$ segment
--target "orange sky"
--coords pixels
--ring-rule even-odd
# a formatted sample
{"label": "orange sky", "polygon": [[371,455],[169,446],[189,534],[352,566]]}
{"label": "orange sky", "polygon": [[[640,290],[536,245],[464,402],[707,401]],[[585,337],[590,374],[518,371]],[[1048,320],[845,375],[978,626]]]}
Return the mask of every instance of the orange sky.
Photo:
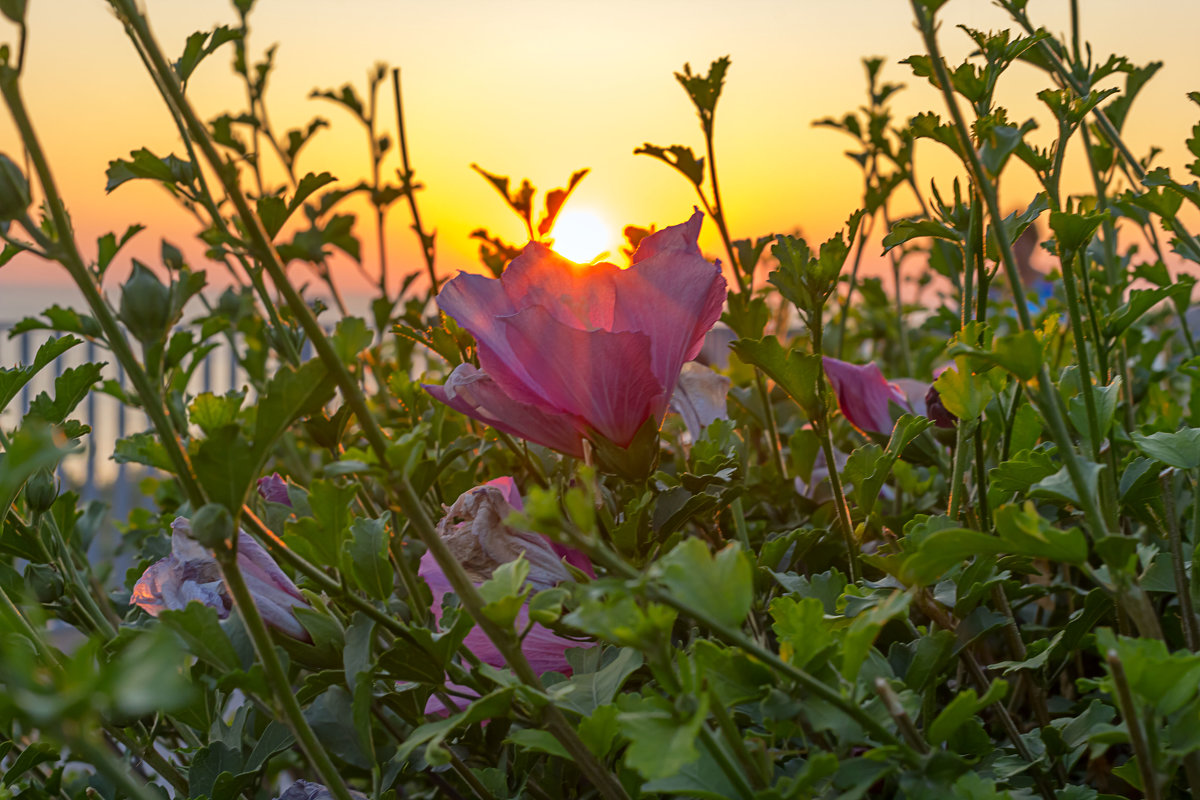
{"label": "orange sky", "polygon": [[[861,179],[857,166],[842,155],[850,140],[810,122],[857,107],[863,99],[862,56],[885,56],[884,79],[909,84],[894,103],[898,117],[941,108],[938,96],[895,61],[921,49],[904,0],[805,0],[540,2],[260,0],[252,21],[251,51],[281,43],[268,100],[276,129],[285,130],[320,114],[332,121],[301,158],[301,170],[330,171],[347,183],[364,176],[367,166],[363,135],[347,114],[327,102],[307,99],[311,89],[365,83],[365,72],[377,59],[403,68],[410,155],[426,191],[419,196],[426,224],[438,230],[439,272],[446,274],[478,264],[468,232],[482,225],[514,241],[522,230],[489,186],[468,168],[471,161],[546,189],[561,185],[577,167],[592,168],[568,207],[591,209],[617,230],[626,223],[667,225],[684,220],[695,202],[689,186],[665,165],[631,151],[644,142],[703,146],[695,115],[672,75],[687,60],[700,69],[724,53],[733,61],[717,114],[718,164],[733,235],[739,238],[801,228],[815,239],[829,235],[859,202]],[[130,252],[151,259],[160,236],[185,245],[196,227],[153,186],[128,184],[106,197],[104,171],[108,161],[143,145],[161,154],[181,149],[170,121],[121,28],[101,0],[45,0],[31,3],[25,93],[88,255],[94,255],[96,236],[138,221],[150,226]],[[1140,97],[1127,132],[1137,154],[1155,143],[1166,150],[1161,162],[1182,178],[1188,157],[1184,143],[1200,113],[1183,95],[1200,87],[1200,52],[1192,40],[1200,15],[1195,0],[1145,0],[1133,14],[1124,0],[1084,0],[1084,32],[1099,60],[1115,50],[1140,63],[1161,58],[1167,64]],[[151,22],[167,54],[178,54],[188,33],[236,20],[228,2],[147,0]],[[229,72],[230,47],[200,66],[189,91],[203,118],[240,109],[244,97]],[[952,23],[988,28],[1007,26],[1002,12],[984,0],[954,0],[945,8],[942,40],[950,59],[965,56],[968,40]],[[1017,65],[1000,91],[1014,118],[1046,118],[1033,95],[1050,82],[1033,68]],[[389,218],[391,262],[410,272],[420,266],[405,207],[398,203]],[[57,278],[41,264],[18,260],[0,272],[0,289]],[[1032,2],[1033,16],[1057,32],[1066,28],[1066,0]],[[950,168],[933,144],[921,144],[917,169],[926,181]],[[1008,205],[1027,201],[1035,188],[1020,166],[1004,187]],[[6,113],[0,117],[0,149],[19,159],[19,145]],[[358,227],[368,265],[376,263],[370,223]],[[708,228],[701,243],[716,256],[717,238]],[[1053,134],[1044,124],[1032,137],[1045,144]],[[13,41],[13,28],[3,23],[0,40]],[[1077,163],[1068,186],[1082,187]],[[361,285],[348,269],[346,289]],[[394,175],[394,151],[385,170]]]}

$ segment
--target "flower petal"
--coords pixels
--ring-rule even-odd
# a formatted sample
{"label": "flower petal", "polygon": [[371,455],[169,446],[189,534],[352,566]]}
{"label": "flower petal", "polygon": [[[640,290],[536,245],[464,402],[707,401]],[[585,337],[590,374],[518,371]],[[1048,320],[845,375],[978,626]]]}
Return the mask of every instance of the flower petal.
{"label": "flower petal", "polygon": [[[660,422],[670,396],[651,370],[651,340],[645,334],[632,332],[584,331],[563,325],[541,307],[531,307],[501,320],[508,330],[508,340],[513,352],[537,374],[534,387],[548,410],[576,416],[619,447],[627,447],[646,420],[654,416]],[[507,393],[513,394],[507,377],[493,372],[489,356],[481,349],[480,360],[484,368]]]}
{"label": "flower petal", "polygon": [[731,380],[715,371],[696,362],[687,362],[682,369],[671,402],[671,408],[682,416],[692,441],[697,441],[707,426],[717,419],[728,419],[727,398]]}
{"label": "flower petal", "polygon": [[907,407],[907,400],[899,389],[887,382],[877,364],[856,365],[826,356],[823,360],[825,372],[837,396],[839,407],[845,417],[854,427],[864,432],[890,433],[894,426],[889,409],[889,401]]}
{"label": "flower petal", "polygon": [[469,364],[462,364],[455,369],[444,385],[423,384],[423,388],[436,399],[462,413],[502,431],[578,458],[583,458],[581,439],[582,423],[574,417],[515,399],[503,390],[489,374]]}
{"label": "flower petal", "polygon": [[673,388],[683,363],[696,357],[704,343],[705,336],[719,318],[726,296],[726,284],[719,267],[703,258],[695,242],[702,217],[698,211],[688,222],[659,231],[643,240],[634,258],[634,265],[616,276],[617,297],[613,330],[642,332],[651,338],[651,369],[663,386]]}
{"label": "flower petal", "polygon": [[524,506],[523,501],[518,488],[514,480],[511,476],[503,476],[485,482],[482,486],[490,486],[499,489],[510,506],[519,511],[523,510]]}
{"label": "flower petal", "polygon": [[621,271],[614,265],[607,263],[581,265],[564,258],[544,245],[532,241],[505,269],[500,280],[516,312],[534,306],[541,306],[561,323],[584,330],[612,330],[616,293],[613,277]]}

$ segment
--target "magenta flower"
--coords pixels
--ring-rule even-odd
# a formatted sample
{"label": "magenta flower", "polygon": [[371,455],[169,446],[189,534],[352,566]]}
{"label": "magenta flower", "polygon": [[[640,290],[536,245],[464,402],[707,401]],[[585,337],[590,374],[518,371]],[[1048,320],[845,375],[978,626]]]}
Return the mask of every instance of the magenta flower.
{"label": "magenta flower", "polygon": [[476,337],[480,369],[466,363],[457,367],[443,386],[425,386],[436,399],[495,428],[576,457],[583,457],[582,439],[598,437],[626,449],[648,419],[660,426],[684,362],[696,357],[706,333],[718,319],[725,296],[725,283],[718,266],[703,259],[697,243],[703,215],[698,211],[687,222],[653,233],[642,241],[627,270],[606,263],[584,266],[568,261],[541,244],[530,242],[498,279],[463,272],[444,287],[438,297],[440,308]]}
{"label": "magenta flower", "polygon": [[[473,488],[464,493],[451,505],[438,525],[438,532],[475,582],[480,583],[490,578],[495,568],[523,554],[530,565],[528,580],[536,592],[572,578],[563,561],[591,576],[595,576],[590,560],[580,551],[553,542],[542,535],[516,529],[504,524],[504,519],[515,509],[521,509],[523,504],[512,477],[502,477]],[[570,640],[536,622],[522,641],[522,650],[533,668],[540,673],[552,671],[570,673],[570,668],[565,656],[566,649],[595,646],[593,642]],[[440,620],[443,597],[454,590],[431,554],[427,553],[420,559],[419,574],[433,593],[432,612]],[[465,637],[464,646],[486,664],[499,668],[505,666],[505,659],[482,630],[476,627]],[[528,608],[522,607],[515,622],[518,631],[523,631],[529,625]],[[434,696],[427,704],[426,713],[445,713],[448,709]],[[449,685],[454,690],[472,694],[465,686]]]}
{"label": "magenta flower", "polygon": [[[166,609],[182,611],[192,600],[214,608],[221,619],[228,618],[233,604],[220,573],[219,565],[211,552],[190,537],[191,528],[189,519],[178,517],[172,524],[172,550],[170,555],[150,566],[133,587],[131,602],[154,617]],[[304,641],[312,640],[298,620],[291,609],[308,605],[295,585],[257,542],[244,532],[239,531],[237,563],[264,622],[289,636]]]}
{"label": "magenta flower", "polygon": [[890,434],[894,426],[888,403],[894,402],[906,409],[912,410],[907,397],[900,387],[887,382],[877,364],[856,365],[826,356],[823,361],[825,373],[837,397],[839,408],[846,419],[856,428],[865,434],[872,432]]}
{"label": "magenta flower", "polygon": [[291,506],[292,504],[289,497],[286,481],[276,472],[257,480],[257,491],[266,501]]}

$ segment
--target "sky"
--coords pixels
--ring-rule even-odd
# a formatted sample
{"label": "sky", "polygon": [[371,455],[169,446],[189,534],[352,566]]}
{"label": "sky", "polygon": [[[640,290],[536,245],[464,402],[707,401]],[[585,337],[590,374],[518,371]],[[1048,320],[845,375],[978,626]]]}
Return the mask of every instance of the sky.
{"label": "sky", "polygon": [[[362,92],[368,70],[377,60],[402,69],[409,153],[423,190],[418,199],[426,226],[437,229],[439,274],[480,268],[470,232],[480,226],[519,243],[523,228],[470,164],[548,189],[563,185],[574,169],[592,169],[566,207],[604,220],[617,246],[622,225],[672,225],[687,218],[695,201],[691,186],[664,164],[632,151],[645,142],[704,147],[695,113],[672,74],[687,63],[700,72],[722,54],[732,58],[716,121],[717,162],[728,218],[735,239],[799,229],[816,241],[831,235],[861,201],[859,166],[843,155],[851,140],[811,122],[855,109],[864,100],[863,56],[884,57],[883,79],[908,85],[893,104],[900,119],[928,109],[944,114],[938,94],[897,61],[922,49],[904,0],[686,0],[523,1],[447,0],[442,2],[259,0],[251,20],[250,53],[280,44],[266,102],[277,130],[301,126],[317,114],[330,121],[300,158],[300,171],[327,171],[352,184],[368,171],[365,136],[346,112],[325,101],[309,99],[310,90],[354,83]],[[152,262],[163,237],[183,247],[194,267],[206,266],[194,239],[197,225],[154,185],[131,182],[106,195],[104,171],[109,161],[144,145],[159,154],[183,151],[169,117],[121,27],[101,0],[35,0],[31,5],[23,90],[88,258],[94,257],[96,237],[138,222],[148,226],[114,268],[107,287],[111,293],[134,255]],[[1115,51],[1140,64],[1160,58],[1166,65],[1140,96],[1126,132],[1136,154],[1155,144],[1165,149],[1160,161],[1182,179],[1189,157],[1184,144],[1200,114],[1185,92],[1200,88],[1200,52],[1192,40],[1200,12],[1195,0],[1146,0],[1135,7],[1123,0],[1081,0],[1084,34],[1099,61]],[[189,32],[237,21],[230,4],[221,0],[145,0],[152,27],[168,56],[178,55]],[[245,97],[229,68],[234,49],[227,46],[199,67],[188,92],[203,119],[241,110]],[[985,0],[952,0],[944,9],[940,40],[951,62],[966,56],[970,43],[955,23],[986,29],[1009,27],[1003,12]],[[22,257],[0,270],[0,317],[30,288],[69,295],[61,267]],[[1045,145],[1053,137],[1036,94],[1050,79],[1030,66],[1016,65],[998,92],[1013,118],[1043,120],[1032,141]],[[394,271],[416,271],[421,265],[406,206],[397,203],[388,219],[387,243]],[[921,143],[916,158],[922,181],[948,178],[954,166],[932,143]],[[1068,0],[1031,0],[1031,16],[1055,33],[1067,28]],[[1017,166],[1002,186],[1005,205],[1026,204],[1036,190],[1031,174]],[[0,149],[20,161],[20,144],[6,112],[0,110]],[[372,222],[364,217],[357,226],[369,270],[376,262]],[[1079,152],[1069,155],[1067,189],[1085,187]],[[354,270],[344,265],[339,278],[350,295],[366,288]],[[707,253],[720,255],[715,231],[707,225],[701,243]],[[381,117],[394,129],[390,90],[381,97]],[[15,28],[0,22],[0,42],[15,42]],[[390,176],[398,165],[394,149],[383,167]],[[913,210],[908,198],[900,197],[896,213]]]}

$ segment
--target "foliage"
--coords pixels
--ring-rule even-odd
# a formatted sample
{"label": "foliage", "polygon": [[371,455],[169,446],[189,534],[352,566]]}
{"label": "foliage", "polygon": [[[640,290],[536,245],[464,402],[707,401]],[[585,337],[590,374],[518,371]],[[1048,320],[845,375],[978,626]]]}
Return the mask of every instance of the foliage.
{"label": "foliage", "polygon": [[[380,97],[388,69],[373,67],[364,93],[350,84],[311,95],[366,132],[371,179],[351,186],[307,162],[305,145],[331,123],[321,118],[281,134],[271,127],[266,95],[277,49],[251,50],[252,0],[234,0],[240,24],[192,34],[176,58],[165,57],[133,0],[112,0],[180,131],[180,145],[164,156],[142,147],[109,163],[106,190],[149,180],[197,219],[207,259],[229,271],[235,286],[218,297],[204,291],[206,271],[164,240],[159,264],[137,264],[120,290],[104,280],[139,224],[81,251],[21,95],[21,63],[0,49],[0,90],[31,158],[2,158],[4,260],[26,251],[58,263],[84,292],[87,309],[50,308],[12,331],[53,330],[29,364],[0,369],[0,410],[9,408],[33,378],[85,339],[106,347],[128,384],[102,383],[99,362],[64,368],[0,435],[0,798],[275,798],[297,776],[324,784],[332,798],[455,797],[1019,798],[1190,797],[1200,793],[1200,582],[1200,355],[1188,321],[1194,280],[1167,265],[1200,260],[1200,243],[1183,221],[1200,192],[1130,152],[1122,137],[1137,95],[1161,65],[1101,60],[1037,27],[1020,0],[1001,0],[1011,31],[939,30],[939,0],[913,0],[925,50],[905,60],[931,107],[906,122],[894,118],[883,59],[866,59],[867,101],[858,111],[815,123],[850,136],[863,177],[863,206],[823,245],[791,233],[732,239],[715,175],[714,118],[723,87],[738,74],[727,57],[675,75],[698,115],[705,149],[647,144],[634,151],[667,163],[693,188],[717,230],[733,277],[723,320],[701,351],[731,384],[726,405],[701,432],[655,416],[637,432],[637,446],[565,457],[464,417],[420,388],[480,372],[479,349],[467,329],[438,312],[434,238],[422,225],[400,107],[393,136]],[[71,415],[99,391],[146,412],[150,427],[116,442],[112,458],[151,467],[149,509],[121,521],[126,575],[88,558],[105,510],[60,487],[54,473],[91,432]],[[827,381],[827,357],[878,365],[892,382],[873,387],[892,429],[866,432]],[[552,242],[554,221],[587,170],[578,170],[534,212],[535,187],[476,168],[538,241]],[[1015,61],[1040,69],[1055,134],[1045,146],[996,99]],[[187,83],[230,51],[247,103],[204,122],[189,104]],[[398,202],[408,206],[425,264],[399,279],[388,264],[384,223]],[[189,380],[216,346],[232,350],[246,384],[224,395],[188,393]],[[379,287],[369,320],[347,315],[330,258],[339,251]],[[501,475],[522,489],[483,522],[444,511],[459,497],[496,499]],[[177,577],[200,601],[150,613],[153,580],[184,563]],[[996,190],[1006,173],[1031,168],[1041,188],[1003,217]],[[956,177],[925,186],[916,180],[918,156],[936,147],[957,161]],[[288,264],[311,268],[339,307],[328,325]],[[497,277],[520,249],[480,229],[481,261]],[[464,531],[514,549],[502,563],[458,556]],[[1093,180],[1082,196],[1063,187],[1064,156],[1078,144]],[[877,241],[890,259],[891,287],[857,269]],[[939,37],[966,35],[973,53],[959,65],[942,59]],[[191,517],[197,537],[166,542],[173,517]],[[370,200],[365,224],[340,209],[353,193]],[[1048,276],[1029,263],[1039,243],[1059,261]],[[24,34],[25,2],[7,1],[0,10]],[[360,226],[377,236],[376,262],[363,258]],[[897,193],[910,194],[920,213],[896,219]],[[630,225],[630,244],[661,241]],[[383,177],[391,153],[399,160],[394,183]]]}

